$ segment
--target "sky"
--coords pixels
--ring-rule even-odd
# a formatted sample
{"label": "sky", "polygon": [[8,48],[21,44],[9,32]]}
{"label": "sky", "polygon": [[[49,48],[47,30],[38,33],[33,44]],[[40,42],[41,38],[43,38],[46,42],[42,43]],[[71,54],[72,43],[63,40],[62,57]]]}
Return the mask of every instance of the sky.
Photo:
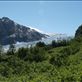
{"label": "sky", "polygon": [[38,29],[44,32],[45,33],[57,33],[61,34],[59,33],[70,35],[74,35],[76,30],[78,27],[78,26],[82,24],[82,1],[0,1],[0,18],[5,17],[3,16],[8,17],[18,23],[26,26],[30,26],[34,28]]}

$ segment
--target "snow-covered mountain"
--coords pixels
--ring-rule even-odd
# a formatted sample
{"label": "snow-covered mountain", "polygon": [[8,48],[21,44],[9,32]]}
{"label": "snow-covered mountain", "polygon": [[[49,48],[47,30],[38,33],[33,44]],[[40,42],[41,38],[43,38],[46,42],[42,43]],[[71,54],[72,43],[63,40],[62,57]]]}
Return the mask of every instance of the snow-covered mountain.
{"label": "snow-covered mountain", "polygon": [[43,38],[46,38],[46,34],[44,34],[40,32],[38,32],[40,31],[26,26],[21,25],[15,22],[7,17],[3,17],[1,18],[0,19],[0,44],[5,45],[12,44],[16,44],[18,42],[28,42],[40,40]]}
{"label": "snow-covered mountain", "polygon": [[21,47],[28,47],[26,46],[30,47],[32,45],[33,46],[38,42],[40,41],[46,43],[44,44],[49,44],[53,41],[51,40],[55,40],[58,41],[56,40],[70,39],[66,34],[55,34],[47,33],[47,34],[42,31],[39,30],[35,28],[28,26],[24,26],[17,23],[7,17],[3,17],[1,18],[0,19],[0,44],[4,46],[2,47],[6,50],[8,50],[10,44],[14,44],[15,45],[17,49]]}

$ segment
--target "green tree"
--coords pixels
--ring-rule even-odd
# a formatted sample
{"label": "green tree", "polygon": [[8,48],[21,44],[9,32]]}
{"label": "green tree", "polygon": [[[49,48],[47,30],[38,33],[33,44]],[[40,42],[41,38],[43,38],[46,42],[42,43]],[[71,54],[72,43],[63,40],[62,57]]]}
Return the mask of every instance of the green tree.
{"label": "green tree", "polygon": [[51,44],[52,47],[57,47],[57,43],[54,39]]}
{"label": "green tree", "polygon": [[44,48],[34,47],[35,48],[31,48],[31,51],[29,55],[28,53],[27,60],[28,60],[32,62],[32,61],[39,62],[40,62],[46,59],[47,58]]}
{"label": "green tree", "polygon": [[44,42],[39,42],[35,45],[38,47],[45,47],[46,46]]}
{"label": "green tree", "polygon": [[4,50],[2,45],[0,45],[0,54],[4,54],[3,53]]}
{"label": "green tree", "polygon": [[7,55],[14,55],[16,50],[15,47],[14,43],[13,45],[12,43],[9,47],[9,50],[7,51]]}
{"label": "green tree", "polygon": [[28,54],[27,55],[28,49],[23,48],[19,48],[17,52],[17,54],[20,59],[24,59]]}

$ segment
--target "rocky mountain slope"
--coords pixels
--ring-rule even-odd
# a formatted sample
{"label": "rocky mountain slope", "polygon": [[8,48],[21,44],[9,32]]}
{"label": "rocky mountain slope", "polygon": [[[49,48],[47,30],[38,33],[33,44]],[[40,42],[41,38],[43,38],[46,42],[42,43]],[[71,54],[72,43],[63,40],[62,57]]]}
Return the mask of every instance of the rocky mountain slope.
{"label": "rocky mountain slope", "polygon": [[46,35],[39,32],[33,29],[32,29],[29,27],[24,26],[16,23],[12,20],[7,17],[3,17],[1,18],[0,19],[0,44],[5,45],[9,44],[13,44],[14,43],[15,44],[17,42],[28,42],[32,41],[41,40],[41,39],[46,37]]}
{"label": "rocky mountain slope", "polygon": [[82,37],[82,25],[80,25],[76,31],[75,36],[76,37]]}

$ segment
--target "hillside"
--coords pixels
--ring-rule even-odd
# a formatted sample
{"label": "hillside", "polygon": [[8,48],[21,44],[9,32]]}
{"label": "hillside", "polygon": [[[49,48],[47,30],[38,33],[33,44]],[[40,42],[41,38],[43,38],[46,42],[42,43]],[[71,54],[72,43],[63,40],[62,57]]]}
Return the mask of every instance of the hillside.
{"label": "hillside", "polygon": [[60,82],[82,82],[82,41],[80,42],[78,42],[78,37],[77,39],[73,39],[69,41],[63,41],[56,43],[53,41],[51,45],[46,45],[42,42],[37,43],[35,47],[27,48],[21,48],[17,51],[15,53],[15,49],[14,45],[11,45],[9,51],[6,53],[2,53],[2,48],[0,48],[0,78],[0,82],[55,82],[53,81]]}
{"label": "hillside", "polygon": [[82,82],[82,37],[76,37],[69,40],[61,40],[57,41],[53,40],[52,43],[47,45],[43,42],[38,42],[36,45],[36,46],[28,48],[29,47],[23,48],[19,48],[16,52],[16,49],[14,45],[10,45],[9,49],[6,53],[2,52],[4,51],[1,45],[0,48],[0,82]]}

